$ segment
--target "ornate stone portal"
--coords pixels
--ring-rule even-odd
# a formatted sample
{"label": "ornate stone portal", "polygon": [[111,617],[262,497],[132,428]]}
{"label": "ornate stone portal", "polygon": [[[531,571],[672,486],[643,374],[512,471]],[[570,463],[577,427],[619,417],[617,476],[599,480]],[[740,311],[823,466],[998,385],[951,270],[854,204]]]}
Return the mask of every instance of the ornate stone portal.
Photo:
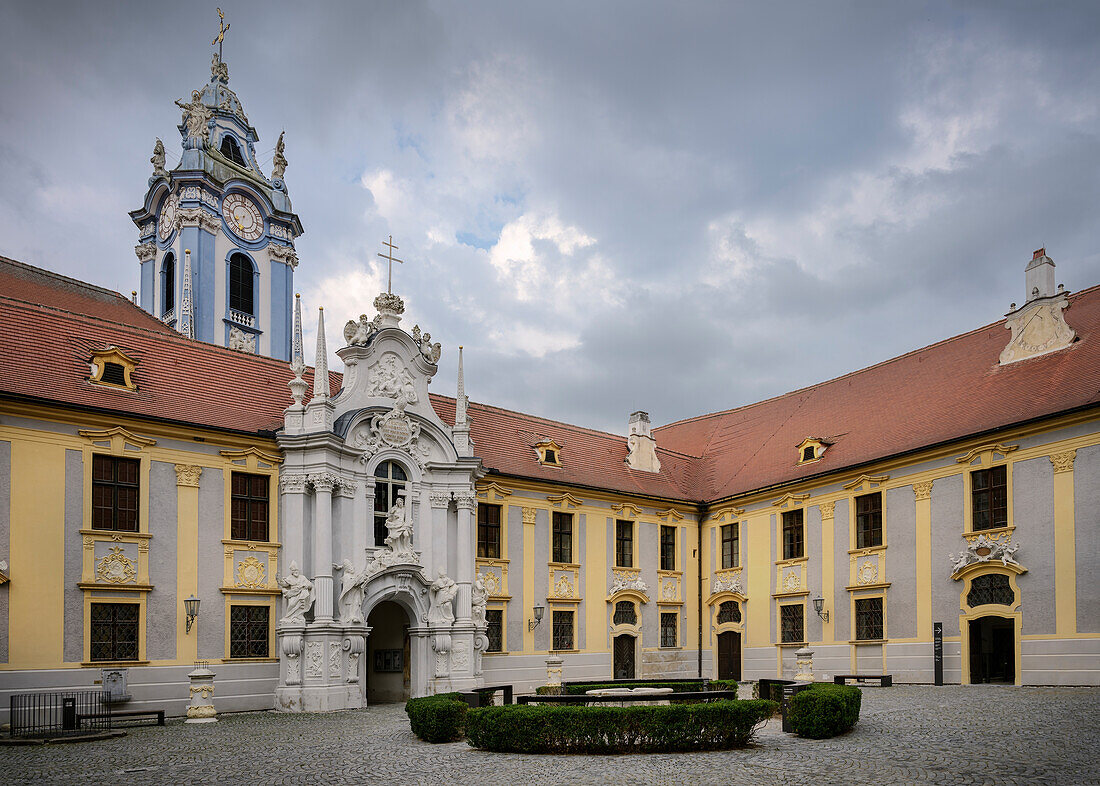
{"label": "ornate stone portal", "polygon": [[[430,404],[427,386],[442,350],[425,335],[407,333],[398,326],[405,306],[397,296],[385,292],[375,300],[378,316],[349,321],[343,333],[348,345],[337,351],[344,364],[343,388],[332,395],[328,389],[323,323],[318,332],[318,360],[312,399],[304,405],[304,360],[301,356],[300,319],[295,322],[292,397],[278,440],[285,454],[280,487],[282,562],[291,566],[289,576],[279,578],[285,602],[277,630],[281,662],[276,708],[285,711],[311,711],[360,707],[367,702],[368,673],[375,669],[371,636],[388,643],[408,632],[408,693],[412,696],[473,688],[481,683],[480,662],[484,648],[486,587],[474,581],[475,482],[483,473],[479,459],[458,453],[454,430],[441,421]],[[399,606],[407,618],[396,630],[370,628],[371,612],[383,601]],[[384,510],[375,510],[375,485],[383,475],[389,484]],[[393,620],[392,610],[378,619]]]}

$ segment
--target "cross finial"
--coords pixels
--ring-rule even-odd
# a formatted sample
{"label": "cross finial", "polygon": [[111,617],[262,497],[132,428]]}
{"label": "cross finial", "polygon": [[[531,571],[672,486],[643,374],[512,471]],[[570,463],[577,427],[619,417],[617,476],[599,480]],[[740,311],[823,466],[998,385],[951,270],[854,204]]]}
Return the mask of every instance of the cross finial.
{"label": "cross finial", "polygon": [[393,262],[403,263],[403,261],[392,256],[393,251],[399,249],[396,245],[392,243],[392,235],[390,235],[387,242],[385,242],[381,245],[388,247],[388,253],[384,254],[380,252],[376,255],[387,260],[389,264],[387,293],[392,295],[392,266]]}
{"label": "cross finial", "polygon": [[219,47],[218,54],[220,60],[222,56],[222,45],[224,38],[224,34],[227,32],[231,25],[224,23],[224,14],[220,8],[216,8],[219,16],[219,32],[215,39],[212,41],[212,45],[216,43]]}

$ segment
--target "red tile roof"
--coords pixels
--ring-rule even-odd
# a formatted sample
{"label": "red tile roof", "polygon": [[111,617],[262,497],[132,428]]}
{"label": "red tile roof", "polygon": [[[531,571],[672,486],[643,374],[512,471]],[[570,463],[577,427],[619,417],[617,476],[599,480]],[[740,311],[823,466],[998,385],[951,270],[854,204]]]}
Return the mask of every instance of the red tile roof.
{"label": "red tile roof", "polygon": [[[471,402],[470,415],[475,451],[492,473],[683,501],[713,500],[844,468],[1018,423],[1100,403],[1100,286],[1072,295],[1065,317],[1081,339],[1067,350],[1002,367],[997,362],[1009,334],[999,322],[848,375],[752,405],[655,428],[661,473],[637,472],[626,467],[626,437]],[[269,435],[282,426],[282,411],[290,404],[288,364],[184,338],[119,294],[0,258],[0,354],[10,365],[0,387],[0,395],[185,423],[219,430]],[[134,392],[88,383],[91,351],[115,345],[137,361]],[[833,442],[821,461],[797,466],[795,448],[807,435]],[[539,465],[534,444],[547,436],[561,446],[562,468]],[[445,422],[453,423],[454,399],[432,395],[433,406]],[[330,373],[331,390],[339,390],[341,375]]]}
{"label": "red tile roof", "polygon": [[[1000,367],[999,356],[1011,337],[1001,321],[844,376],[752,405],[677,422],[653,430],[659,445],[699,456],[698,492],[703,499],[714,500],[840,469],[1100,403],[1100,286],[1071,295],[1065,321],[1077,331],[1078,341],[1063,350]],[[821,460],[797,466],[797,446],[807,437],[820,437],[832,443]]]}

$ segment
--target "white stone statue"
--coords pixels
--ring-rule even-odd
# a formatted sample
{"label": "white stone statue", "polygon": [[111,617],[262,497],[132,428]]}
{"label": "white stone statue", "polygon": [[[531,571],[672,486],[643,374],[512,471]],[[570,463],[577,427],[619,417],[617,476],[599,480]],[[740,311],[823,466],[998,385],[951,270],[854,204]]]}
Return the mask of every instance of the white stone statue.
{"label": "white stone statue", "polygon": [[183,112],[182,122],[186,125],[188,137],[200,139],[204,142],[209,138],[208,123],[213,115],[212,110],[201,102],[201,95],[197,90],[192,92],[192,101],[188,104],[182,103],[178,100],[174,102]]}
{"label": "white stone statue", "polygon": [[485,628],[487,624],[486,619],[486,608],[489,594],[481,574],[476,574],[471,591],[471,616],[474,624],[478,629]]}
{"label": "white stone statue", "polygon": [[281,132],[276,145],[273,161],[272,179],[279,180],[283,178],[288,163],[284,153],[285,148],[284,141],[284,136],[285,132]]}
{"label": "white stone statue", "polygon": [[167,173],[165,168],[166,158],[165,148],[161,139],[157,138],[152,156],[149,161],[153,164],[154,171],[153,173],[154,177],[165,176]]}
{"label": "white stone statue", "polygon": [[414,404],[419,403],[414,380],[408,369],[399,365],[397,355],[387,354],[377,365],[372,368],[368,380],[367,395],[397,399],[400,393],[404,392],[407,402]]}
{"label": "white stone statue", "polygon": [[438,578],[431,584],[431,601],[428,618],[429,624],[439,624],[452,625],[455,620],[453,602],[458,590],[456,583],[446,575],[445,570],[441,567],[438,571]]}
{"label": "white stone statue", "polygon": [[276,581],[283,589],[283,595],[286,605],[286,609],[280,623],[303,623],[305,614],[313,604],[314,598],[313,585],[306,577],[302,575],[296,562],[292,561],[289,568],[289,576],[282,578],[276,577]]}
{"label": "white stone statue", "polygon": [[415,563],[415,555],[413,551],[413,529],[405,502],[405,498],[399,496],[387,515],[386,521],[387,535],[384,543],[394,554],[394,558],[404,557]]}
{"label": "white stone statue", "polygon": [[334,564],[333,568],[341,573],[341,592],[339,600],[341,611],[340,620],[342,624],[363,624],[362,610],[364,586],[370,575],[370,566],[365,567],[361,572],[356,572],[350,559],[345,559],[340,565]]}

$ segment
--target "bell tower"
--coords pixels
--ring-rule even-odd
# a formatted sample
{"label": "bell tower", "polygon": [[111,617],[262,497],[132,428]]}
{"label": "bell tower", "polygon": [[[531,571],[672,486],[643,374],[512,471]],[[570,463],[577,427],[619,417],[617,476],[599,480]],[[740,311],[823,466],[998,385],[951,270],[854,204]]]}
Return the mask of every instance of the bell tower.
{"label": "bell tower", "polygon": [[228,65],[221,58],[222,39],[229,27],[223,21],[216,39],[209,81],[186,100],[175,101],[181,110],[181,156],[178,165],[168,172],[164,145],[158,138],[150,162],[154,165],[142,207],[129,213],[139,231],[139,242],[135,249],[140,265],[140,306],[187,336],[237,350],[289,360],[291,353],[291,314],[293,306],[293,274],[298,262],[294,242],[303,232],[299,218],[293,211],[283,177],[287,166],[282,133],[277,140],[270,178],[262,172],[256,158],[257,132],[250,124],[238,97],[229,87]]}

